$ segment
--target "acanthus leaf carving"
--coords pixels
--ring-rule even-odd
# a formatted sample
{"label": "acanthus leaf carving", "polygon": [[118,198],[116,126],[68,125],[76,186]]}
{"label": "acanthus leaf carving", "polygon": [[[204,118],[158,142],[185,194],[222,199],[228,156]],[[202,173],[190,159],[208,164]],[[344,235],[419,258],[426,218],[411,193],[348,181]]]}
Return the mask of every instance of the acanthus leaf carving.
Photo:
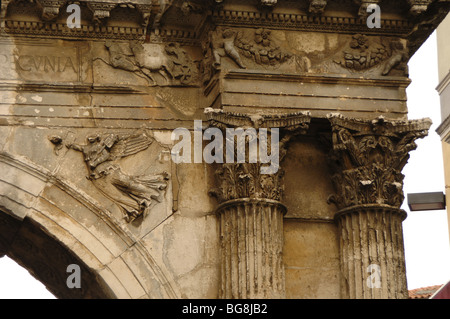
{"label": "acanthus leaf carving", "polygon": [[123,212],[127,222],[131,222],[139,217],[148,215],[150,210],[154,205],[162,202],[169,178],[169,174],[165,172],[155,175],[130,175],[125,172],[118,161],[123,158],[131,156],[146,150],[154,142],[153,138],[149,136],[144,132],[133,134],[117,134],[111,133],[91,135],[87,137],[87,144],[80,144],[70,143],[66,145],[67,148],[81,152],[84,157],[88,172],[87,179],[105,196],[117,205]]}
{"label": "acanthus leaf carving", "polygon": [[[274,174],[263,174],[261,170],[263,164],[258,160],[255,164],[250,161],[247,153],[245,163],[227,163],[221,164],[215,172],[217,184],[217,187],[211,190],[210,194],[216,197],[221,203],[233,200],[246,198],[253,199],[267,199],[280,202],[284,194],[284,184],[283,179],[285,172],[280,166]],[[270,136],[271,132],[270,128],[278,128],[280,132],[278,143],[279,157],[278,165],[282,161],[286,154],[288,145],[292,138],[297,135],[305,134],[308,129],[311,118],[309,114],[304,112],[278,115],[249,116],[243,114],[226,112],[219,110],[206,111],[211,127],[216,127],[224,131],[229,128],[242,128],[267,129],[267,135],[261,136],[260,132],[256,132],[259,143],[264,138],[267,145],[267,150],[272,150],[272,140]],[[236,160],[238,149],[235,143],[234,150]],[[248,135],[246,138],[246,145],[249,141]]]}
{"label": "acanthus leaf carving", "polygon": [[415,140],[426,136],[431,123],[429,119],[413,121],[388,121],[381,117],[373,121],[367,121],[343,118],[342,116],[333,115],[329,117],[332,127],[332,149],[329,159],[330,166],[333,172],[332,181],[337,192],[330,197],[329,201],[335,203],[339,209],[343,209],[354,206],[373,204],[384,205],[399,208],[404,200],[403,189],[403,180],[404,176],[401,172],[409,158],[409,152],[417,147]]}

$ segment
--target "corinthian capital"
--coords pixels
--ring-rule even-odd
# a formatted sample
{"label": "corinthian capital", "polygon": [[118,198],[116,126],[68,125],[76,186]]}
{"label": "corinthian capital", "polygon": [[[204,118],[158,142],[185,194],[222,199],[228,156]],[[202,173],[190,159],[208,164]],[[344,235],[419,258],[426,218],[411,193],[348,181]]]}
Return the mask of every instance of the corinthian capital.
{"label": "corinthian capital", "polygon": [[404,176],[401,172],[409,158],[409,152],[416,149],[415,139],[426,137],[432,123],[430,119],[407,121],[393,121],[387,120],[382,117],[372,121],[368,121],[345,118],[339,115],[330,115],[329,119],[332,126],[332,151],[330,155],[330,164],[333,171],[332,180],[337,194],[330,197],[330,201],[335,203],[340,210],[354,206],[376,204],[399,208],[404,201],[403,188],[403,182]]}
{"label": "corinthian capital", "polygon": [[[308,113],[296,113],[277,115],[252,116],[210,109],[206,113],[211,127],[218,128],[224,132],[227,153],[222,164],[216,171],[217,188],[210,192],[218,198],[219,202],[225,202],[240,199],[265,199],[277,201],[281,201],[284,192],[283,171],[279,165],[287,152],[287,145],[293,136],[306,133],[311,119]],[[261,160],[262,154],[266,155],[270,162]],[[266,169],[276,167],[273,171]],[[229,159],[232,152],[232,160]]]}

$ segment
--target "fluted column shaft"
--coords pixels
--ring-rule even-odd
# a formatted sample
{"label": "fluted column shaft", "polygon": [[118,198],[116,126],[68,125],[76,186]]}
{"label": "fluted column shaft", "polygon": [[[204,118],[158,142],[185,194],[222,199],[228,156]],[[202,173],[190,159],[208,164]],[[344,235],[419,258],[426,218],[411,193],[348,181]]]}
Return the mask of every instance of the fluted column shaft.
{"label": "fluted column shaft", "polygon": [[340,263],[342,272],[343,298],[358,299],[403,299],[408,297],[402,227],[402,223],[407,214],[402,210],[374,205],[375,206],[356,207],[341,212],[336,218],[340,234]]}
{"label": "fluted column shaft", "polygon": [[220,219],[221,253],[222,260],[220,297],[226,299],[246,299],[285,298],[284,269],[282,259],[283,235],[283,219],[286,209],[280,202],[264,200],[239,199],[241,200],[227,202],[221,205],[217,210]]}

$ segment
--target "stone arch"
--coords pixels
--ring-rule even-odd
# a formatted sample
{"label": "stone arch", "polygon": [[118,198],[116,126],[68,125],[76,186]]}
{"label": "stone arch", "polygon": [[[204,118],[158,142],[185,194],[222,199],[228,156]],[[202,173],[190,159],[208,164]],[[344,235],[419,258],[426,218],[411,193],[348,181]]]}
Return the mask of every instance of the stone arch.
{"label": "stone arch", "polygon": [[[180,293],[176,285],[163,266],[159,265],[142,244],[102,206],[87,194],[78,189],[68,181],[62,180],[47,170],[31,162],[26,158],[3,152],[0,155],[0,220],[0,256],[7,255],[27,269],[57,297],[64,298],[179,298]],[[70,274],[66,272],[68,264],[77,264],[81,267],[82,289],[69,289],[65,283]]]}

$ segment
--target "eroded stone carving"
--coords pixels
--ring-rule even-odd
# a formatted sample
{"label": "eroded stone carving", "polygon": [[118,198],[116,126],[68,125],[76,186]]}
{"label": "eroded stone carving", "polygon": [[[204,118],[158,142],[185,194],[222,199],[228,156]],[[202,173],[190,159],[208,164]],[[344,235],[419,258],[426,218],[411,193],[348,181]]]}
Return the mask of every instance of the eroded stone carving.
{"label": "eroded stone carving", "polygon": [[165,46],[165,51],[168,55],[170,62],[171,60],[172,67],[171,74],[173,78],[177,80],[183,85],[188,85],[195,84],[198,79],[198,69],[197,64],[193,61],[189,55],[185,50],[181,48],[180,44],[176,43],[171,43]]}
{"label": "eroded stone carving", "polygon": [[260,0],[261,5],[266,6],[267,6],[271,7],[276,5],[278,1],[276,0]]}
{"label": "eroded stone carving", "polygon": [[[217,188],[211,191],[212,195],[216,196],[220,204],[216,211],[219,218],[221,247],[222,275],[219,297],[228,299],[233,298],[285,298],[285,276],[282,256],[283,244],[283,217],[287,211],[286,207],[281,203],[284,188],[283,181],[283,170],[279,169],[275,174],[261,174],[262,162],[250,163],[247,159],[246,163],[231,163],[221,164],[216,173]],[[287,143],[295,135],[305,133],[309,126],[310,118],[309,113],[296,113],[280,115],[259,115],[250,116],[242,114],[226,112],[219,110],[207,110],[206,114],[211,126],[224,130],[237,127],[246,128],[278,128],[283,131],[279,142],[280,162],[285,155]],[[254,274],[264,274],[265,280]],[[251,243],[252,247],[248,248],[244,243]],[[257,262],[260,260],[270,260],[271,262]],[[243,243],[233,248],[234,243]],[[272,145],[267,145],[267,149],[272,149]],[[272,139],[266,136],[268,143]],[[235,153],[239,149],[235,146]],[[236,278],[236,270],[239,274]]]}
{"label": "eroded stone carving", "polygon": [[369,13],[367,12],[367,8],[371,5],[373,4],[378,5],[380,1],[381,0],[355,0],[354,2],[358,5],[360,6],[358,11],[358,15],[361,17],[366,17]]}
{"label": "eroded stone carving", "polygon": [[309,12],[313,13],[314,14],[322,14],[325,10],[326,5],[327,7],[327,0],[310,0]]}
{"label": "eroded stone carving", "polygon": [[336,190],[336,194],[330,197],[329,201],[335,203],[339,209],[345,209],[350,207],[371,204],[386,205],[397,208],[401,206],[404,200],[403,189],[403,176],[401,172],[409,158],[409,152],[417,147],[415,140],[426,136],[431,125],[431,119],[412,121],[389,121],[381,117],[372,121],[346,119],[338,115],[331,115],[329,118],[332,125],[332,132],[333,149],[329,160],[334,173],[332,180]]}
{"label": "eroded stone carving", "polygon": [[382,75],[386,76],[395,68],[406,71],[404,72],[408,74],[408,68],[407,64],[409,57],[409,50],[405,44],[399,40],[397,41],[393,41],[390,43],[392,55],[391,56],[386,63],[385,67],[384,67]]}
{"label": "eroded stone carving", "polygon": [[285,62],[291,58],[292,54],[283,51],[272,41],[271,36],[271,31],[266,29],[261,28],[255,30],[253,39],[245,38],[239,38],[237,43],[237,47],[242,51],[244,56],[253,60],[259,65],[278,65]]}
{"label": "eroded stone carving", "polygon": [[48,136],[49,141],[54,145],[54,151],[55,155],[59,155],[61,150],[64,148],[63,139],[61,136],[58,135]]}
{"label": "eroded stone carving", "polygon": [[[190,57],[185,50],[181,48],[179,44],[175,43],[170,43],[165,46],[164,51],[158,47],[151,52],[147,51],[143,45],[137,41],[133,41],[129,43],[121,43],[106,41],[105,46],[109,53],[109,61],[105,61],[100,58],[99,59],[115,68],[121,69],[127,71],[132,72],[151,81],[150,85],[196,85],[198,81],[198,68],[196,64]],[[154,77],[155,73],[160,74],[164,80],[163,84]]]}
{"label": "eroded stone carving", "polygon": [[112,9],[114,9],[117,5],[117,3],[107,3],[101,2],[91,1],[87,3],[88,7],[92,10],[93,14],[93,18],[94,22],[96,25],[100,25],[104,24],[106,19],[110,17],[110,13]]}
{"label": "eroded stone carving", "polygon": [[[209,192],[217,198],[219,202],[225,202],[231,200],[242,198],[263,198],[277,201],[281,201],[284,191],[284,187],[282,180],[284,173],[280,167],[275,174],[261,174],[261,163],[250,163],[248,158],[245,163],[226,163],[220,166],[216,172],[218,187]],[[308,113],[294,113],[286,115],[267,115],[250,117],[242,114],[219,111],[207,112],[210,125],[225,130],[230,127],[255,128],[280,128],[282,131],[279,137],[279,162],[281,162],[285,156],[287,151],[287,145],[294,135],[305,134],[309,126],[310,117]],[[267,150],[272,150],[271,136],[262,137],[257,131],[259,140],[265,137],[267,144]],[[270,129],[267,132],[270,135]],[[235,152],[238,151],[236,147]]]}
{"label": "eroded stone carving", "polygon": [[157,54],[153,56],[148,54],[145,50],[142,44],[135,42],[130,43],[130,48],[133,54],[135,61],[136,65],[140,71],[157,85],[157,81],[153,78],[153,72],[158,72],[165,80],[167,84],[170,80],[167,75],[171,78],[175,78],[174,77],[171,71],[171,62],[164,53]]}
{"label": "eroded stone carving", "polygon": [[60,8],[66,1],[64,0],[39,0],[37,1],[41,4],[42,8],[43,6],[42,19],[46,21],[51,21],[55,19],[59,14]]}
{"label": "eroded stone carving", "polygon": [[[426,136],[431,125],[430,119],[410,121],[390,121],[381,117],[372,121],[345,118],[339,115],[329,115],[332,128],[332,150],[330,156],[330,164],[333,174],[332,180],[337,194],[330,197],[330,201],[335,203],[339,210],[335,216],[340,236],[340,255],[342,279],[341,291],[343,298],[370,299],[407,298],[407,291],[402,230],[402,223],[407,214],[400,208],[404,199],[402,170],[409,158],[409,152],[417,147],[415,140]],[[360,274],[370,265],[379,265],[388,276],[381,276],[378,289],[373,289],[367,285]]]}
{"label": "eroded stone carving", "polygon": [[413,15],[418,15],[424,12],[428,9],[428,6],[434,1],[432,0],[408,0],[408,2],[410,6],[410,10],[409,12]]}
{"label": "eroded stone carving", "polygon": [[[286,70],[301,72],[310,72],[311,68],[311,60],[305,55],[299,55],[292,52],[281,47],[273,38],[271,30],[263,28],[255,29],[242,29],[238,30],[226,29],[225,30],[219,29],[213,34],[212,39],[214,60],[213,65],[215,70],[219,69],[221,64],[221,58],[225,56],[229,57],[241,68],[268,69],[266,68],[278,69],[284,65]],[[203,55],[208,56],[206,49]]]}
{"label": "eroded stone carving", "polygon": [[87,144],[82,145],[76,144],[67,144],[66,147],[83,153],[87,168],[89,173],[87,177],[94,185],[98,189],[107,197],[121,208],[124,213],[126,221],[131,222],[140,216],[144,217],[148,215],[150,209],[156,204],[162,202],[169,178],[167,171],[157,175],[148,175],[132,176],[124,172],[118,162],[122,158],[136,154],[145,150],[153,143],[154,139],[150,137],[145,133],[139,133],[134,135],[104,134],[100,134],[92,135],[87,137]]}
{"label": "eroded stone carving", "polygon": [[385,63],[382,73],[382,75],[387,75],[395,68],[407,73],[407,61],[409,57],[409,51],[404,41],[397,39],[391,39],[388,45],[385,44],[386,41],[372,38],[362,34],[353,35],[347,49],[343,53],[343,58],[335,60],[336,63],[347,69],[354,71],[360,71],[369,69]]}
{"label": "eroded stone carving", "polygon": [[242,61],[239,53],[236,48],[236,40],[240,38],[243,35],[239,32],[235,31],[231,29],[226,29],[224,30],[220,30],[214,33],[212,42],[214,58],[214,67],[218,69],[221,65],[221,58],[227,56],[233,60],[240,68],[245,69],[246,67]]}

